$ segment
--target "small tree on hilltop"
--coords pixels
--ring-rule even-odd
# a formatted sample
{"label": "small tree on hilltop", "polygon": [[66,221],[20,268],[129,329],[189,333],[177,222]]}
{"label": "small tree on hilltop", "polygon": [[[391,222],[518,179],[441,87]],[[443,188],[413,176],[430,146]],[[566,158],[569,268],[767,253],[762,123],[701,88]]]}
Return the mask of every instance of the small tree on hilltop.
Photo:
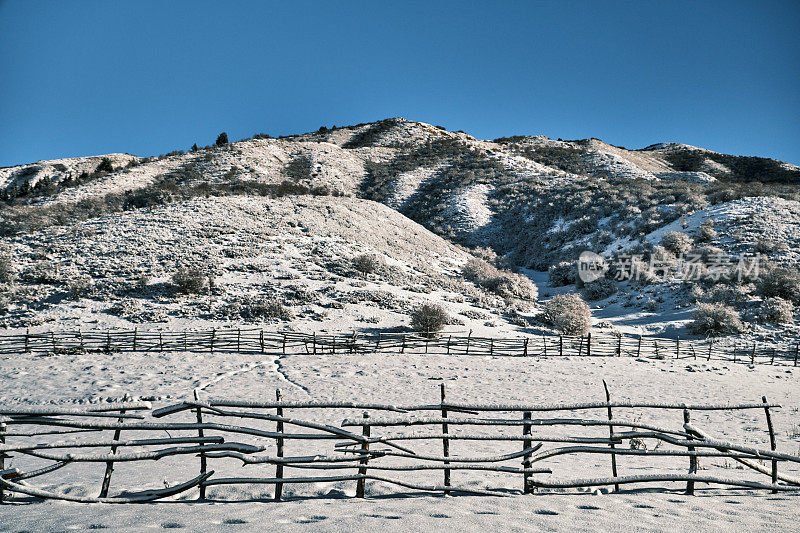
{"label": "small tree on hilltop", "polygon": [[229,143],[227,133],[225,132],[221,132],[214,143],[218,146],[228,145],[227,144]]}

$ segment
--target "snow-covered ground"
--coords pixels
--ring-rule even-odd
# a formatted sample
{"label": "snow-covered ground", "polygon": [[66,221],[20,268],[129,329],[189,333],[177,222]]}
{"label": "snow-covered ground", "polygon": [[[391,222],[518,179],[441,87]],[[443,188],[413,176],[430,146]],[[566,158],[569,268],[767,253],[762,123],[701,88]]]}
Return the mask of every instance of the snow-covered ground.
{"label": "snow-covered ground", "polygon": [[[414,404],[438,401],[439,382],[445,382],[450,401],[541,403],[603,400],[602,379],[608,382],[614,400],[697,402],[759,402],[762,394],[783,407],[773,411],[779,451],[800,454],[800,432],[796,423],[800,402],[796,368],[760,366],[752,369],[742,365],[607,358],[534,358],[403,355],[310,355],[160,354],[127,353],[43,356],[5,356],[0,364],[1,404],[9,406],[50,403],[64,406],[121,397],[124,393],[153,399],[156,406],[191,397],[193,388],[201,389],[201,398],[256,400],[271,400],[279,387],[287,400],[332,400]],[[790,529],[800,516],[799,495],[713,488],[700,484],[697,496],[685,496],[681,483],[646,485],[609,495],[606,490],[542,490],[532,495],[519,495],[519,475],[453,473],[454,481],[469,486],[509,489],[510,498],[428,495],[369,481],[366,500],[353,499],[354,481],[285,488],[288,503],[270,503],[271,488],[244,485],[208,489],[212,502],[194,503],[196,490],[172,501],[143,505],[73,504],[24,500],[0,507],[0,530],[67,530],[105,527],[127,531],[180,527],[196,530],[258,530],[268,526],[277,530],[337,531],[368,527],[389,531],[482,530],[696,530],[713,531]],[[188,478],[197,469],[196,458],[185,457],[117,467],[111,489],[158,487]],[[768,448],[763,411],[695,413],[692,420],[699,426],[728,440]],[[76,495],[94,495],[102,474],[102,466],[80,466],[49,474],[35,485]],[[560,479],[609,474],[607,456],[566,456],[547,464]],[[633,411],[615,415],[680,428],[681,412]],[[255,465],[242,468],[238,462],[214,459],[212,467],[222,475],[271,475],[272,467]],[[452,453],[476,455],[511,451],[513,445],[453,443]],[[723,459],[701,459],[701,472],[733,477],[744,474]],[[640,461],[619,457],[620,474],[653,472]],[[289,441],[287,454],[317,453],[320,446]],[[667,469],[683,472],[685,460],[665,464]],[[361,414],[343,410],[332,423]],[[436,481],[438,474],[420,474],[423,482]],[[322,421],[323,413],[312,411],[303,414]],[[785,473],[798,473],[781,463]]]}

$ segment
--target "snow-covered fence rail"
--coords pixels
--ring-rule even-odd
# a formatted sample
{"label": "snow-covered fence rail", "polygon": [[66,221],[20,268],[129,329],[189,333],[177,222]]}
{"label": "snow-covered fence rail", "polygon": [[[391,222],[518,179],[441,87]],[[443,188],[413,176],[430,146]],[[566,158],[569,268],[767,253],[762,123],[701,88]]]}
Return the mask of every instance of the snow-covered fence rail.
{"label": "snow-covered fence rail", "polygon": [[[121,503],[158,500],[199,488],[201,499],[212,486],[273,486],[273,499],[282,499],[285,487],[337,484],[346,492],[365,498],[377,484],[430,492],[506,495],[516,492],[530,493],[541,488],[575,488],[682,483],[690,495],[700,483],[776,492],[800,490],[800,456],[778,452],[771,411],[781,406],[766,401],[734,404],[695,404],[660,402],[612,401],[606,391],[605,401],[555,404],[529,403],[507,404],[448,401],[442,384],[438,403],[399,406],[379,403],[282,400],[255,402],[207,399],[181,402],[152,410],[147,402],[128,402],[75,409],[52,408],[0,408],[0,497],[15,494],[80,502]],[[690,418],[715,411],[763,411],[770,449],[717,438]],[[99,488],[65,492],[29,485],[27,480],[37,477],[62,486],[69,470],[72,483],[76,479]],[[189,480],[173,484],[165,478],[164,488],[131,490],[131,485],[154,485],[154,480],[176,471]],[[713,472],[714,463],[698,465],[714,459],[738,462],[742,467],[731,476]],[[576,478],[563,476],[568,471],[590,472],[607,474]],[[668,422],[670,412],[683,415],[682,421]],[[113,465],[126,464],[112,480]],[[170,462],[171,467],[154,467],[152,461]],[[655,412],[660,416],[656,421],[641,420]],[[117,496],[107,496],[113,486]]]}
{"label": "snow-covered fence rail", "polygon": [[524,335],[512,338],[478,337],[469,332],[439,333],[431,336],[416,332],[406,333],[389,332],[332,334],[268,331],[261,329],[215,329],[204,331],[135,331],[55,331],[0,335],[0,354],[16,354],[22,352],[53,353],[76,353],[90,351],[110,353],[128,351],[151,352],[179,351],[192,352],[280,353],[297,352],[317,355],[374,353],[389,354],[420,353],[455,355],[533,356],[540,357],[563,356],[602,356],[665,359],[719,360],[747,364],[779,364],[797,366],[800,355],[800,339],[788,339],[782,343],[765,345],[754,342],[732,343],[714,339],[694,340],[676,338],[672,339],[603,333],[592,333],[582,336]]}

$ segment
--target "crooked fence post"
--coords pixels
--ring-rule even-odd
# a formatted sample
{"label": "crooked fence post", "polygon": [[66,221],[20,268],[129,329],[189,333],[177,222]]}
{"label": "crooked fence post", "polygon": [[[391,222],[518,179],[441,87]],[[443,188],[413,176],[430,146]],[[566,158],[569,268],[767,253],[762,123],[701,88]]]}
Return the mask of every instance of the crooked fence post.
{"label": "crooked fence post", "polygon": [[637,351],[636,356],[638,358],[640,357],[642,342],[642,336],[643,335],[639,334],[638,339]]}
{"label": "crooked fence post", "polygon": [[[200,455],[200,474],[203,475],[207,472],[207,460],[205,452],[201,450]],[[196,420],[198,424],[203,424],[202,413],[201,409],[198,405],[195,409],[196,415]],[[199,499],[204,500],[206,499],[206,489],[205,485],[202,481],[199,486],[200,492]],[[199,402],[199,398],[198,389],[193,390],[194,401]],[[202,427],[198,427],[198,437],[203,438],[204,436],[204,431]],[[202,449],[202,442],[200,446]]]}
{"label": "crooked fence post", "polygon": [[800,356],[800,342],[796,344],[796,349],[795,349],[793,366],[797,366],[798,356],[799,354]]}
{"label": "crooked fence post", "polygon": [[[361,498],[365,498],[365,486],[367,470],[368,457],[365,457],[360,460],[360,465],[358,470],[359,478],[357,482],[357,486],[356,497]],[[370,424],[364,423],[362,433],[365,438],[370,438]],[[369,443],[365,441],[362,445],[362,450],[368,452],[369,450]],[[368,412],[364,412],[363,415],[364,421],[367,422],[370,416]]]}
{"label": "crooked fence post", "polygon": [[[110,486],[111,477],[114,470],[114,461],[107,461],[106,467],[100,493],[100,497],[103,498],[107,497]],[[116,429],[114,432],[113,440],[116,441],[120,440],[121,433],[121,429]],[[117,446],[111,446],[111,455],[116,454]],[[123,399],[124,402],[129,401],[129,395],[126,393]],[[124,418],[119,418],[117,423],[124,424]],[[120,415],[124,414],[126,410],[121,408]]]}
{"label": "crooked fence post", "polygon": [[[276,445],[277,449],[276,454],[278,458],[284,457],[284,438],[279,436],[276,440]],[[277,501],[281,500],[283,485],[282,481],[275,484],[275,490],[274,499]],[[280,463],[276,463],[276,478],[279,480],[283,478],[284,465]],[[276,424],[276,432],[282,434],[284,430],[284,423],[280,419]],[[276,400],[281,403],[282,397],[281,389],[276,389]],[[277,407],[276,413],[280,418],[284,415],[282,407]]]}
{"label": "crooked fence post", "polygon": [[[6,423],[0,423],[0,445],[4,445],[6,443],[6,439],[5,435],[7,428]],[[5,470],[5,461],[6,455],[2,452],[0,452],[0,471]],[[0,485],[0,505],[5,501],[5,493],[4,488]]]}
{"label": "crooked fence post", "polygon": [[450,355],[450,350],[452,335],[449,335],[448,338],[446,346],[447,354],[448,355]]}
{"label": "crooked fence post", "polygon": [[[446,393],[445,384],[441,382],[440,386],[441,408],[441,415],[444,420],[448,417],[448,412],[444,405],[446,400]],[[443,457],[449,457],[449,438],[443,437],[442,441],[443,449]],[[449,487],[451,483],[451,470],[447,467],[444,471],[444,483],[445,487]],[[447,423],[442,423],[442,433],[446,436],[449,432],[449,428]],[[444,491],[446,495],[450,493],[449,489]],[[445,461],[444,464],[449,465],[449,461]]]}
{"label": "crooked fence post", "polygon": [[[528,494],[532,492],[529,483],[531,474],[528,472],[524,472],[523,477],[523,493]],[[529,469],[531,465],[530,459],[531,457],[531,453],[524,453],[522,465],[525,470]],[[523,436],[528,438],[531,434],[531,423],[523,423]],[[523,450],[530,449],[532,441],[526,438],[523,442]],[[532,413],[526,410],[523,414],[523,421],[529,421],[532,417]]]}
{"label": "crooked fence post", "polygon": [[[615,479],[618,475],[617,470],[616,454],[612,451],[611,456],[612,474]],[[615,450],[615,445],[613,441],[614,426],[609,424],[610,449]],[[610,404],[610,395],[606,380],[602,381],[605,391],[606,403]],[[609,404],[607,407],[608,421],[613,420],[612,409]],[[615,492],[619,492],[619,484],[615,482],[614,487]]]}
{"label": "crooked fence post", "polygon": [[[762,401],[765,405],[764,409],[770,438],[770,444],[772,452],[776,450],[776,440],[771,415],[766,396],[762,396]],[[778,479],[778,462],[774,458],[771,462],[771,477],[773,485],[777,485]],[[777,493],[777,489],[773,489],[771,493]]]}
{"label": "crooked fence post", "polygon": [[[691,455],[689,458],[690,463],[689,474],[692,475],[696,474],[698,466],[698,461],[696,455]],[[694,495],[694,480],[687,480],[686,495]],[[690,424],[690,414],[688,408],[683,410],[684,424]],[[693,434],[689,431],[687,434],[687,440],[693,440],[694,438]],[[687,446],[688,452],[695,452],[695,447],[691,446]]]}

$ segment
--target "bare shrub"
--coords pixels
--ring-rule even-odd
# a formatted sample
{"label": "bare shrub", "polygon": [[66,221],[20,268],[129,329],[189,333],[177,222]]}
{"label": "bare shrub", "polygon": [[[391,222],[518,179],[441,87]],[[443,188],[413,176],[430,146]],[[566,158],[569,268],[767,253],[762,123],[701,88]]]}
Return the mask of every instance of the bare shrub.
{"label": "bare shrub", "polygon": [[591,301],[598,300],[602,300],[611,296],[618,290],[617,284],[613,279],[605,278],[606,277],[584,284],[583,289],[583,294],[586,299]]}
{"label": "bare shrub", "polygon": [[242,314],[243,318],[248,318],[255,319],[259,318],[264,319],[276,319],[288,321],[294,318],[292,312],[284,306],[282,302],[274,298],[265,298],[255,298],[243,304],[242,309]]}
{"label": "bare shrub", "polygon": [[591,311],[588,305],[576,294],[566,294],[555,296],[543,306],[543,319],[549,324],[562,333],[569,335],[578,335],[586,333],[589,329],[591,325]]}
{"label": "bare shrub", "polygon": [[684,255],[688,253],[692,248],[693,242],[690,236],[685,233],[674,231],[669,231],[661,238],[661,243],[663,247],[677,256]]}
{"label": "bare shrub", "polygon": [[720,303],[700,303],[697,308],[692,317],[693,321],[689,323],[688,328],[691,333],[703,335],[736,334],[745,331],[745,327],[741,320],[739,313],[730,306]]}
{"label": "bare shrub", "polygon": [[794,305],[790,302],[779,297],[767,298],[762,304],[759,311],[759,315],[762,320],[776,324],[788,324],[793,322],[794,318]]}
{"label": "bare shrub", "polygon": [[351,262],[354,269],[364,275],[375,273],[380,270],[384,263],[384,261],[378,256],[374,254],[362,254],[353,258]]}
{"label": "bare shrub", "polygon": [[551,266],[548,271],[548,281],[555,287],[570,285],[577,282],[577,267],[575,262],[566,261]]}
{"label": "bare shrub", "polygon": [[526,277],[509,271],[501,270],[481,259],[471,258],[462,269],[463,276],[468,279],[506,299],[535,300],[538,295],[537,287]]}
{"label": "bare shrub", "polygon": [[424,332],[428,337],[441,330],[444,326],[450,322],[450,317],[446,311],[441,305],[429,303],[425,303],[413,310],[411,314],[411,326],[414,331]]}
{"label": "bare shrub", "polygon": [[778,241],[762,237],[757,240],[754,246],[754,249],[757,253],[766,254],[785,251],[789,248],[786,242]]}
{"label": "bare shrub", "polygon": [[202,292],[206,285],[207,276],[201,269],[193,267],[179,267],[172,277],[172,281],[179,291],[186,294],[197,294]]}

